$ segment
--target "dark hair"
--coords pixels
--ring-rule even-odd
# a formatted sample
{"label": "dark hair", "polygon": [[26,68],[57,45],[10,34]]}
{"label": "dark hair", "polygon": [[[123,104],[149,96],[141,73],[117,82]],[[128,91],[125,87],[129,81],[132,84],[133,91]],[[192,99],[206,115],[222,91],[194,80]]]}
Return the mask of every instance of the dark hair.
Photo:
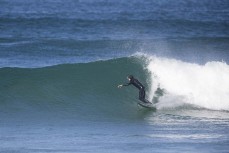
{"label": "dark hair", "polygon": [[126,77],[132,80],[134,78],[133,75],[129,75]]}

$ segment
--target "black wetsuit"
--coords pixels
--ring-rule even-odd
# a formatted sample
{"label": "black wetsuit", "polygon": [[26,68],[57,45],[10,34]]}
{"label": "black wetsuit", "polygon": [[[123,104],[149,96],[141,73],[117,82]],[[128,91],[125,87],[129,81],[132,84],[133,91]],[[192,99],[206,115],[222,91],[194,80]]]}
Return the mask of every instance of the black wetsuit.
{"label": "black wetsuit", "polygon": [[122,85],[125,86],[134,85],[135,87],[139,89],[139,100],[143,101],[144,103],[145,101],[145,88],[137,79],[133,78],[134,79],[131,79],[129,83]]}

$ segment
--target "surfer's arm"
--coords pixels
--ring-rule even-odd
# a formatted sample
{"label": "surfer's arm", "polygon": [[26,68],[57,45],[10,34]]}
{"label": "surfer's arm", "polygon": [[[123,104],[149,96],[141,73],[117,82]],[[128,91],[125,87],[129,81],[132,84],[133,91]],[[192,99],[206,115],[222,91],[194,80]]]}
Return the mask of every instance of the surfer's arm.
{"label": "surfer's arm", "polygon": [[119,85],[118,84],[118,88],[120,88],[124,86],[128,86],[132,83],[128,83]]}
{"label": "surfer's arm", "polygon": [[128,86],[132,84],[130,83],[126,83],[126,84],[121,85],[123,86]]}

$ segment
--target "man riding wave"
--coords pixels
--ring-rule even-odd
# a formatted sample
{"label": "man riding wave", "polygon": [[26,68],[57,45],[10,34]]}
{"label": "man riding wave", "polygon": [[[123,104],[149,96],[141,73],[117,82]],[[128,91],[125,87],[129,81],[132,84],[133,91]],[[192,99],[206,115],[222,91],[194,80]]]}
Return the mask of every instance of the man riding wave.
{"label": "man riding wave", "polygon": [[139,100],[146,103],[149,101],[145,99],[145,88],[137,79],[132,76],[134,75],[128,75],[127,78],[129,82],[125,84],[118,85],[118,88],[122,88],[123,86],[127,86],[132,85],[139,89]]}

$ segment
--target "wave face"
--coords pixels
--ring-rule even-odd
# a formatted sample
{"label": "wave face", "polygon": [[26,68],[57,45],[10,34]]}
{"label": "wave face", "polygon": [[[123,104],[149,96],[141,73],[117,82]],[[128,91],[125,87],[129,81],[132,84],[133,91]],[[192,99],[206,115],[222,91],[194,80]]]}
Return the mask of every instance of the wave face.
{"label": "wave face", "polygon": [[136,115],[137,106],[136,105],[138,94],[134,88],[126,89],[118,89],[116,85],[127,82],[126,77],[128,74],[132,74],[136,76],[141,80],[146,80],[147,72],[143,67],[141,62],[135,57],[131,57],[129,58],[124,58],[80,64],[69,64],[40,68],[4,68],[0,69],[1,82],[0,93],[0,106],[1,112],[5,112],[9,114],[25,113],[38,114],[43,114],[64,115],[68,114],[72,116],[77,116],[77,118],[86,117],[106,116],[115,117],[128,116],[132,117]]}

